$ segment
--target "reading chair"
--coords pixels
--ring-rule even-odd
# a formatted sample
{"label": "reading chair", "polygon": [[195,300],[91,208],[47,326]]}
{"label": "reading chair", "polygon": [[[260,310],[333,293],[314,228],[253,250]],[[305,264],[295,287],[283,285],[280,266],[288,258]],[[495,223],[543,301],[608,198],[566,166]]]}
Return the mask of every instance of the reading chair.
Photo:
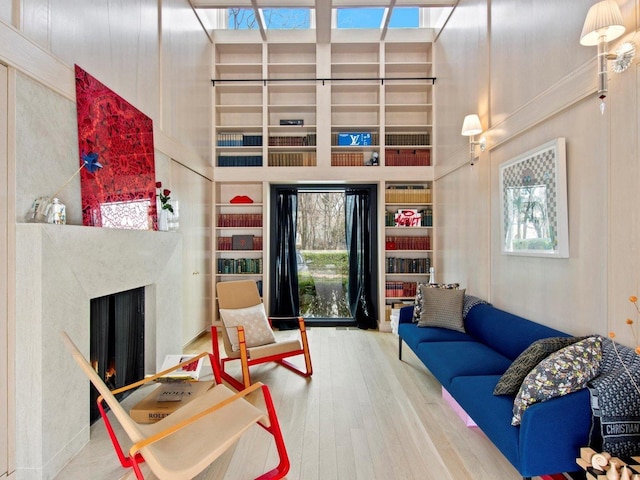
{"label": "reading chair", "polygon": [[[65,332],[61,333],[63,341],[75,360],[99,392],[97,404],[119,459],[124,468],[131,467],[139,480],[144,478],[139,464],[145,461],[153,474],[159,479],[174,480],[191,479],[200,473],[229,448],[251,427],[257,424],[273,435],[279,457],[279,465],[261,476],[256,480],[270,480],[283,478],[289,470],[290,465],[286,449],[268,387],[259,383],[237,394],[220,382],[219,370],[211,358],[216,385],[154,424],[139,424],[135,423],[114,395],[154,380],[209,354],[203,353],[187,361],[130,385],[111,391]],[[107,404],[133,444],[129,451],[129,457],[125,456],[103,406],[103,402]],[[245,397],[260,388],[266,412],[249,402]]]}
{"label": "reading chair", "polygon": [[[216,287],[221,321],[214,323],[211,330],[212,336],[213,355],[218,363],[222,378],[239,390],[249,387],[251,383],[249,367],[258,364],[269,362],[275,362],[304,377],[312,376],[312,366],[304,320],[300,316],[298,320],[300,339],[277,341],[272,329],[271,320],[267,318],[255,280],[237,280],[217,283]],[[236,360],[240,361],[242,372],[242,383],[225,371],[226,363]],[[303,354],[305,362],[305,371],[284,359]],[[226,358],[221,358],[218,340],[218,330],[221,332]]]}

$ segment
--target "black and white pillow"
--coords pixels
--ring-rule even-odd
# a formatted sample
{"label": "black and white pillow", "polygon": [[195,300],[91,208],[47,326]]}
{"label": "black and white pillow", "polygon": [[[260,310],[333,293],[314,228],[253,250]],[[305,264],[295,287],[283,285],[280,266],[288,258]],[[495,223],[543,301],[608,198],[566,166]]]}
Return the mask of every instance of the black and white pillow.
{"label": "black and white pillow", "polygon": [[459,283],[439,284],[419,283],[417,286],[416,294],[413,313],[413,322],[418,324],[423,308],[423,299],[421,286],[425,286],[429,288],[454,289],[459,289]]}

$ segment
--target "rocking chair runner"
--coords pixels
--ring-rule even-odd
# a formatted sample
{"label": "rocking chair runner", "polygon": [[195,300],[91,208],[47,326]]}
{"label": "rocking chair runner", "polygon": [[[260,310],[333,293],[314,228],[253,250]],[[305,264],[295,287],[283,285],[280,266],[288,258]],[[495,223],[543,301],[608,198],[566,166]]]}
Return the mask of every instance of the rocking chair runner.
{"label": "rocking chair runner", "polygon": [[[62,332],[63,341],[75,360],[99,392],[98,407],[119,459],[123,467],[132,467],[138,480],[144,479],[139,464],[145,461],[152,472],[160,479],[172,480],[191,479],[201,472],[230,447],[251,427],[257,424],[273,435],[280,460],[277,467],[260,476],[257,480],[273,480],[283,478],[289,470],[290,465],[284,442],[268,387],[259,383],[237,394],[220,383],[154,424],[139,424],[133,421],[114,395],[121,392],[144,384],[207,355],[203,353],[174,367],[130,385],[111,391],[77,348],[67,334]],[[127,458],[124,454],[103,407],[103,401],[107,404],[133,443]],[[247,401],[244,397],[261,388],[266,412]],[[210,355],[217,383],[219,381],[219,372]]]}
{"label": "rocking chair runner", "polygon": [[[225,321],[214,322],[211,329],[213,354],[219,365],[221,377],[239,390],[249,387],[251,383],[249,368],[251,366],[268,362],[275,362],[304,377],[310,377],[312,373],[312,366],[304,320],[299,316],[298,321],[300,332],[300,339],[296,339],[284,341],[273,341],[252,347],[251,343],[247,341],[247,326],[238,325],[234,326],[225,325]],[[223,310],[236,311],[262,305],[262,301],[255,281],[251,280],[239,280],[218,283],[216,287],[219,308]],[[226,363],[238,360],[241,362],[242,376],[242,383],[225,371]],[[305,362],[305,371],[285,359],[303,354]],[[218,329],[222,337],[226,358],[221,358],[218,340]],[[231,340],[228,329],[237,329],[237,342]]]}

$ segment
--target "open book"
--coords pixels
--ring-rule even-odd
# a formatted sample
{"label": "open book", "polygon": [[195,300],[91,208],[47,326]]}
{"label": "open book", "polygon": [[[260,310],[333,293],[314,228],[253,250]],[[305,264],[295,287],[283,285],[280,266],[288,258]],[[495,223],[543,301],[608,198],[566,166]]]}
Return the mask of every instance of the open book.
{"label": "open book", "polygon": [[[197,381],[200,375],[203,363],[204,357],[186,365],[163,376],[161,379],[181,381],[187,380],[188,381]],[[196,355],[183,355],[175,354],[177,355],[168,354],[165,358],[161,368],[161,372],[178,364],[186,361],[192,358],[196,357]]]}

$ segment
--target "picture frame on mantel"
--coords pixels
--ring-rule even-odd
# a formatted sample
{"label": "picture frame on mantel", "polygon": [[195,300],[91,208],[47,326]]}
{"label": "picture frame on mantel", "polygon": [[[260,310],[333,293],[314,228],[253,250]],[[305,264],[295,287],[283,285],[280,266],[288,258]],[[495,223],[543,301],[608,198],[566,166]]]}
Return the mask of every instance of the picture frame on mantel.
{"label": "picture frame on mantel", "polygon": [[567,190],[566,161],[566,138],[560,137],[522,154],[500,165],[499,170],[501,214],[502,223],[501,234],[502,253],[508,255],[533,256],[555,258],[569,258],[569,252]]}

